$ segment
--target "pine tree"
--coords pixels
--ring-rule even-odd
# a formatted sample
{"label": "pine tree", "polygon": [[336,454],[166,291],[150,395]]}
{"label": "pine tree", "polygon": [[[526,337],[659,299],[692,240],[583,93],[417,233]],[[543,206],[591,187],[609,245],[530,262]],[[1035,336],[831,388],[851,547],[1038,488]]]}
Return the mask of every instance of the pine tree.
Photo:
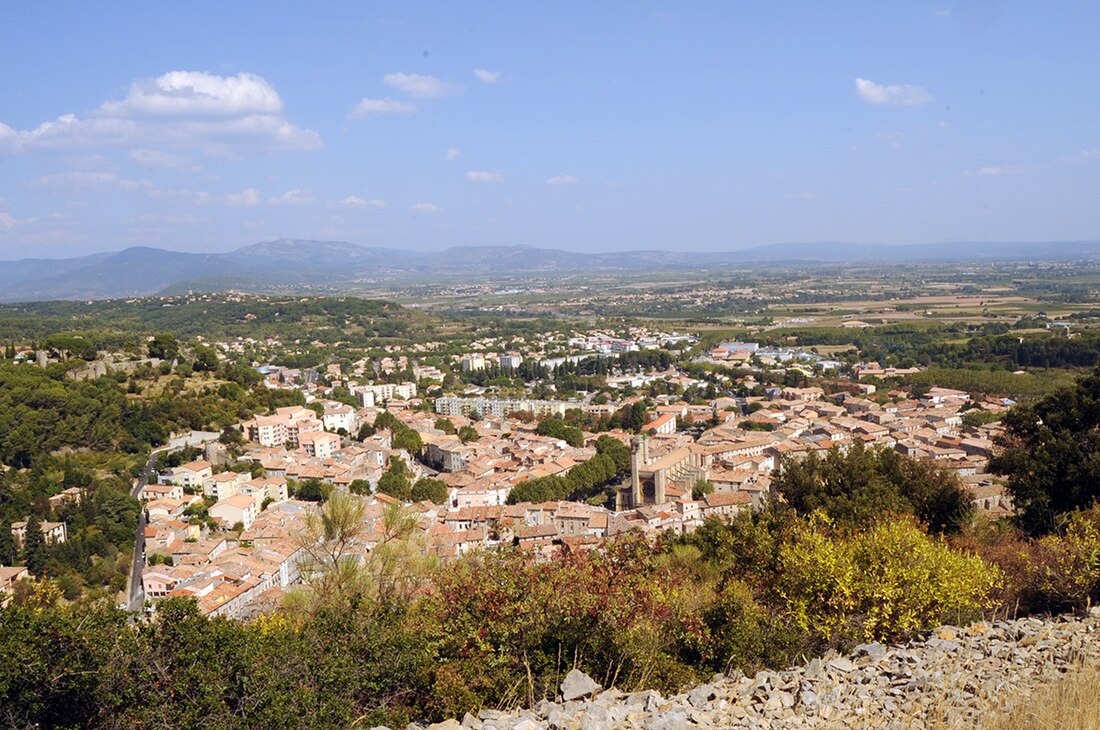
{"label": "pine tree", "polygon": [[15,562],[15,548],[10,521],[6,519],[0,519],[0,565],[7,566],[12,566]]}
{"label": "pine tree", "polygon": [[32,515],[27,522],[23,543],[24,564],[33,575],[40,576],[44,570],[47,559],[47,548],[38,517]]}

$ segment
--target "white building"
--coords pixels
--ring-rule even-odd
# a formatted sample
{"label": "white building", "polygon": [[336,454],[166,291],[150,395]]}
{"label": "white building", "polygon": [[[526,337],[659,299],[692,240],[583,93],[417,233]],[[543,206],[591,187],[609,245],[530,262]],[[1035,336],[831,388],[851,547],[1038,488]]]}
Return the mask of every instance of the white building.
{"label": "white building", "polygon": [[211,517],[219,519],[225,524],[231,526],[239,522],[246,530],[251,526],[258,513],[258,506],[255,498],[248,495],[238,494],[220,501],[209,508],[208,512]]}
{"label": "white building", "polygon": [[342,429],[349,434],[357,433],[359,420],[357,410],[345,404],[333,403],[324,403],[325,410],[322,419],[325,431],[335,432]]}
{"label": "white building", "polygon": [[435,408],[437,413],[448,416],[468,416],[475,411],[483,416],[503,418],[517,411],[529,411],[538,417],[549,416],[563,416],[568,407],[578,407],[563,401],[557,401],[526,399],[505,399],[442,397],[435,400]]}
{"label": "white building", "polygon": [[399,383],[401,384],[387,383],[356,386],[355,391],[362,400],[364,407],[372,407],[384,401],[391,400],[409,400],[417,395],[417,385],[411,382]]}
{"label": "white building", "polygon": [[486,360],[483,354],[472,354],[464,357],[461,362],[461,368],[463,372],[469,372],[486,370]]}

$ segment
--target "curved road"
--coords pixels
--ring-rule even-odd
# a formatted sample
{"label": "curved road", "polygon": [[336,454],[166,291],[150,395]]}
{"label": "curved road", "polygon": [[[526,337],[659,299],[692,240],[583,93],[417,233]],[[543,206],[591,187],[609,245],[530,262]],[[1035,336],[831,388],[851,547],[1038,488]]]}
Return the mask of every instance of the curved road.
{"label": "curved road", "polygon": [[[134,548],[132,559],[128,598],[125,604],[126,610],[137,613],[142,611],[144,606],[144,596],[142,582],[142,574],[145,563],[145,539],[144,532],[146,524],[146,512],[143,504],[139,511]],[[154,464],[160,451],[154,450],[140,475],[135,481],[131,491],[131,496],[140,500],[140,492],[148,483],[149,478],[155,473]]]}

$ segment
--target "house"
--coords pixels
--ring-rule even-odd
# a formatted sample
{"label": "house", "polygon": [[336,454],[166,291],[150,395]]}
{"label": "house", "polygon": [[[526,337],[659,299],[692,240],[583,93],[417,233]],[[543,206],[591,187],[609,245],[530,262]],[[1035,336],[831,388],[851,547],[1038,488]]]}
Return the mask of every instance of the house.
{"label": "house", "polygon": [[[189,504],[188,500],[178,499],[161,498],[153,500],[147,503],[145,509],[148,516],[149,520],[153,521],[178,519],[182,517]],[[197,497],[192,497],[192,499],[197,499]]]}
{"label": "house", "polygon": [[342,430],[349,434],[357,433],[359,420],[357,410],[349,405],[338,403],[325,403],[325,408],[322,420],[325,431],[336,432]]}
{"label": "house", "polygon": [[221,520],[223,525],[231,526],[241,522],[245,530],[251,526],[258,513],[258,506],[254,497],[243,494],[237,494],[219,502],[209,508],[208,512],[211,517]]}
{"label": "house", "polygon": [[274,502],[280,502],[288,499],[288,481],[283,477],[270,477],[250,480],[241,487],[241,492],[253,496],[259,496],[261,504],[264,500],[269,499]]}
{"label": "house", "polygon": [[[67,530],[64,522],[56,522],[40,521],[40,526],[41,532],[46,542],[62,543],[66,541],[67,537]],[[25,536],[27,521],[25,520],[11,523],[12,535],[17,547],[21,547]]]}
{"label": "house", "polygon": [[82,501],[82,489],[78,487],[69,487],[56,495],[49,497],[48,501],[51,509],[56,509],[66,504],[71,504],[80,505]]}
{"label": "house", "polygon": [[752,497],[747,491],[718,491],[704,496],[702,512],[704,518],[715,517],[730,517],[737,514],[743,510],[751,507]]}
{"label": "house", "polygon": [[213,466],[209,461],[198,460],[180,466],[173,469],[171,478],[173,482],[185,488],[196,490],[202,488],[205,481],[213,475]]}
{"label": "house", "polygon": [[251,475],[247,473],[233,472],[221,472],[209,478],[204,482],[203,491],[205,497],[223,500],[238,493],[242,485],[247,482]]}
{"label": "house", "polygon": [[287,420],[279,416],[261,416],[245,423],[243,429],[247,435],[248,439],[266,447],[272,447],[285,444],[288,438],[287,429]]}
{"label": "house", "polygon": [[341,442],[340,437],[335,434],[322,431],[301,432],[298,437],[300,447],[311,457],[322,459],[329,459],[339,450]]}
{"label": "house", "polygon": [[140,493],[140,499],[144,502],[149,502],[159,499],[171,499],[178,500],[182,499],[184,494],[183,487],[177,484],[150,484],[143,487]]}
{"label": "house", "polygon": [[676,414],[672,413],[665,413],[658,416],[647,424],[645,430],[652,433],[669,435],[676,432],[677,418]]}
{"label": "house", "polygon": [[591,510],[585,505],[578,503],[566,501],[558,502],[558,507],[554,514],[553,523],[560,535],[588,534],[589,525],[591,520]]}
{"label": "house", "polygon": [[6,607],[10,601],[13,593],[15,584],[21,580],[30,577],[29,571],[26,567],[20,566],[6,567],[0,566],[0,608]]}

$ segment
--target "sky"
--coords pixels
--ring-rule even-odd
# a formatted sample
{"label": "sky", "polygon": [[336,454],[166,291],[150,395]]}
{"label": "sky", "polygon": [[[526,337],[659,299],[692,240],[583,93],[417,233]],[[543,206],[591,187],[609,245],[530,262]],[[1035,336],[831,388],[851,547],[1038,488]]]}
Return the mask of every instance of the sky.
{"label": "sky", "polygon": [[0,259],[68,256],[140,246],[214,252],[286,236],[427,251],[462,245],[528,245],[586,251],[653,249],[711,251],[796,241],[892,242],[1100,240],[1100,3],[1088,2],[673,2],[192,2],[184,3],[8,3],[0,27]]}

